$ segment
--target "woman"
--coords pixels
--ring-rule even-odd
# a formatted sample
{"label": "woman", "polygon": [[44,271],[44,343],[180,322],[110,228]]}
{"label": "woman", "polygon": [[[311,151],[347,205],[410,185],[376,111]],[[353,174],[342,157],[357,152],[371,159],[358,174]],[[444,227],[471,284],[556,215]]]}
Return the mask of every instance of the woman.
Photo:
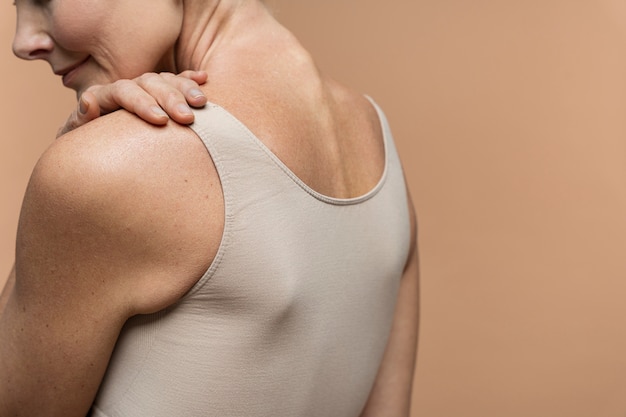
{"label": "woman", "polygon": [[[92,87],[154,71],[204,70],[210,81],[200,87],[210,103],[196,112],[191,128],[172,122],[158,128],[125,111],[116,111],[61,136],[44,154],[34,170],[25,197],[18,230],[16,259],[0,320],[0,415],[103,416],[309,416],[408,415],[417,333],[418,288],[415,220],[388,126],[373,102],[320,74],[307,52],[258,0],[51,0],[43,2],[17,0],[18,26],[13,50],[23,59],[46,59],[65,84],[80,95]],[[83,114],[95,111],[93,96],[82,103]],[[160,86],[147,89],[160,98]],[[143,105],[136,112],[150,120]],[[122,106],[127,93],[117,95]],[[150,84],[150,76],[138,82]]]}

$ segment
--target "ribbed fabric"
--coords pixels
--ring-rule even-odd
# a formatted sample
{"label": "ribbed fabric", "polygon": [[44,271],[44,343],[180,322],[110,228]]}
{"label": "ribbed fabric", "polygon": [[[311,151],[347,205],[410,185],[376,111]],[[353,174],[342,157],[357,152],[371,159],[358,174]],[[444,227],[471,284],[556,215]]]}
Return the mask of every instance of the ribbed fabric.
{"label": "ribbed fabric", "polygon": [[187,416],[358,417],[370,392],[390,331],[398,287],[409,249],[409,219],[403,174],[387,121],[377,105],[385,140],[386,167],[377,187],[359,198],[337,199],[319,194],[307,186],[238,120],[218,105],[210,104],[196,112],[195,130],[208,149],[221,180],[225,204],[225,225],[220,247],[211,267],[180,302],[155,315],[133,317],[124,327],[91,413],[98,417],[182,417]]}

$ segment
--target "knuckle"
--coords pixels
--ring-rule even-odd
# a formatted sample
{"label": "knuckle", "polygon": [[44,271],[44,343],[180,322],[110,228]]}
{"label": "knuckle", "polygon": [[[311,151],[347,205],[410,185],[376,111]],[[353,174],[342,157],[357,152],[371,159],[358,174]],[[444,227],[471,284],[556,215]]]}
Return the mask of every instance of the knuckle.
{"label": "knuckle", "polygon": [[199,85],[194,80],[187,78],[183,78],[179,76],[177,80],[178,84],[177,83],[179,90],[180,90],[185,93],[186,93],[190,90],[199,88]]}
{"label": "knuckle", "polygon": [[147,90],[150,89],[157,91],[159,85],[163,83],[162,79],[161,78],[158,74],[151,73],[151,75],[146,77],[140,86]]}
{"label": "knuckle", "polygon": [[157,74],[153,72],[148,72],[143,74],[136,78],[139,80],[145,81],[153,79],[157,77]]}
{"label": "knuckle", "polygon": [[154,73],[144,73],[130,82],[132,82],[139,86],[143,88],[145,88],[148,86],[153,85],[158,75]]}
{"label": "knuckle", "polygon": [[191,70],[186,70],[184,71],[179,73],[178,76],[181,77],[187,78],[193,74],[193,71]]}
{"label": "knuckle", "polygon": [[97,84],[95,85],[89,86],[83,93],[82,95],[87,92],[94,93],[98,92],[104,86]]}
{"label": "knuckle", "polygon": [[116,90],[124,91],[135,86],[135,82],[131,80],[125,79],[120,79],[122,80],[118,80],[113,84]]}
{"label": "knuckle", "polygon": [[184,100],[184,98],[182,97],[180,92],[174,90],[174,91],[168,91],[165,97],[165,101],[167,104],[174,105],[179,102]]}

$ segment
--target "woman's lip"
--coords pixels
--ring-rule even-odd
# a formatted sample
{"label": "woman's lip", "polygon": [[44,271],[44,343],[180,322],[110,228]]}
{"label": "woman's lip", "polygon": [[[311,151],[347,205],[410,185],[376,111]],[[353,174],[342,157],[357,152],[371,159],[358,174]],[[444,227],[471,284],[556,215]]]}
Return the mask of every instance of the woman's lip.
{"label": "woman's lip", "polygon": [[84,59],[84,60],[69,68],[59,71],[58,75],[61,75],[64,86],[68,87],[72,80],[73,76],[81,66],[85,63],[86,63],[89,58],[90,57],[88,57]]}

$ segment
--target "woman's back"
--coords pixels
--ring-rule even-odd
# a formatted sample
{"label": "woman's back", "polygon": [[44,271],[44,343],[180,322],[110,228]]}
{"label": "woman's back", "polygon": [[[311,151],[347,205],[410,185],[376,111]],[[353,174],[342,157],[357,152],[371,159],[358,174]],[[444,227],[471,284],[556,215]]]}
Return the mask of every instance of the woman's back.
{"label": "woman's back", "polygon": [[224,198],[224,225],[219,249],[210,268],[181,300],[156,314],[131,318],[122,331],[94,407],[96,416],[129,415],[143,416],[198,415],[233,416],[312,416],[321,415],[356,416],[363,408],[377,373],[391,328],[398,288],[409,252],[410,228],[404,181],[388,126],[384,125],[387,152],[386,169],[378,184],[364,195],[344,200],[319,194],[302,182],[243,125],[218,105],[209,104],[198,113],[193,127],[205,144],[215,164]]}
{"label": "woman's back", "polygon": [[[155,315],[133,317],[124,327],[94,407],[95,415],[192,415],[202,409],[204,415],[261,415],[274,416],[356,415],[361,411],[373,384],[389,335],[399,283],[408,256],[410,237],[408,203],[400,165],[387,123],[369,100],[319,76],[312,62],[291,36],[278,27],[266,44],[258,37],[231,46],[232,61],[213,56],[212,63],[229,69],[223,76],[213,74],[205,95],[215,103],[197,112],[193,129],[207,147],[220,182],[223,201],[223,230],[210,238],[220,242],[209,269],[180,301]],[[206,171],[207,164],[196,167]]]}
{"label": "woman's back", "polygon": [[[355,415],[372,399],[394,405],[401,413],[407,409],[416,333],[417,264],[414,226],[401,168],[388,126],[370,101],[321,76],[306,52],[256,1],[211,2],[216,9],[226,10],[222,21],[206,10],[199,16],[188,1],[185,20],[175,52],[178,66],[206,70],[210,80],[203,89],[211,104],[199,112],[193,129],[170,122],[166,127],[150,126],[124,110],[102,117],[57,140],[39,161],[26,195],[20,227],[16,268],[21,298],[9,300],[3,332],[20,335],[16,345],[24,347],[14,365],[25,358],[41,382],[54,377],[57,392],[18,373],[17,386],[31,386],[17,402],[27,402],[29,391],[47,393],[28,406],[35,411],[55,405],[59,415],[81,414],[100,390],[93,412],[108,415],[336,415]],[[47,346],[28,342],[50,333]],[[32,320],[32,315],[47,318],[41,322]],[[404,390],[392,389],[401,380]],[[400,345],[402,354],[390,353]],[[393,384],[384,383],[391,372]]]}
{"label": "woman's back", "polygon": [[340,198],[353,197],[364,194],[376,185],[384,169],[384,150],[379,118],[375,110],[365,97],[351,91],[320,73],[310,55],[287,30],[272,19],[258,27],[259,32],[252,31],[240,37],[221,53],[213,55],[206,69],[211,75],[206,90],[211,101],[219,104],[239,119],[307,184],[321,193]]}

